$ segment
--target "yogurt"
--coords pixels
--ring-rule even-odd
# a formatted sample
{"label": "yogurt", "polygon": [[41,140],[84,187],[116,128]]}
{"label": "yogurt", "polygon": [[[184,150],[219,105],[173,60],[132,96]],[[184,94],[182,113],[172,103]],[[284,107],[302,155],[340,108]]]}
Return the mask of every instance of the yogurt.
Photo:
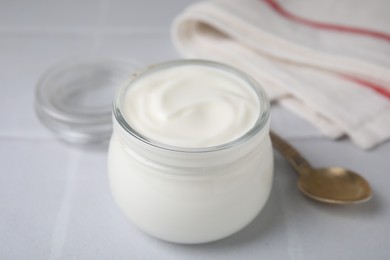
{"label": "yogurt", "polygon": [[210,242],[230,235],[242,229],[256,217],[266,203],[271,190],[273,174],[273,156],[269,133],[269,103],[262,89],[253,79],[231,67],[215,62],[196,60],[188,60],[163,63],[147,69],[125,83],[118,93],[114,102],[114,129],[110,144],[108,162],[110,186],[115,201],[131,222],[145,232],[155,237],[172,242],[189,244]]}
{"label": "yogurt", "polygon": [[197,147],[206,147],[218,145],[230,142],[244,135],[255,123],[259,114],[259,102],[254,91],[246,82],[235,75],[216,68],[193,65],[174,67],[155,72],[135,82],[127,91],[124,99],[123,112],[125,119],[133,128],[146,137],[158,142],[173,146],[190,148]]}

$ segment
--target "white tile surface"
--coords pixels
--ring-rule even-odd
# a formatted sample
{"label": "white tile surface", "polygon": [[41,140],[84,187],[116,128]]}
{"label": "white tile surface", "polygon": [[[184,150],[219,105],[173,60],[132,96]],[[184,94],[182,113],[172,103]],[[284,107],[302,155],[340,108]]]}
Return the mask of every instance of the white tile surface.
{"label": "white tile surface", "polygon": [[276,132],[283,136],[285,138],[306,138],[322,138],[323,136],[315,127],[308,122],[299,117],[291,112],[278,105],[274,104],[271,111],[271,128]]}
{"label": "white tile surface", "polygon": [[169,38],[169,25],[175,15],[192,1],[123,1],[117,0],[55,1],[43,0],[35,1],[19,0],[0,3],[0,142],[0,259],[234,259],[390,259],[390,250],[387,244],[390,229],[387,224],[390,217],[389,161],[390,143],[368,152],[362,151],[352,145],[346,140],[336,142],[323,138],[319,132],[306,122],[282,108],[274,106],[272,110],[272,128],[290,140],[316,166],[340,165],[358,171],[371,182],[375,193],[373,200],[366,204],[344,207],[329,206],[313,202],[303,197],[295,187],[296,175],[283,159],[276,154],[276,167],[274,185],[270,199],[262,212],[253,223],[237,234],[221,241],[205,245],[185,246],[163,242],[145,235],[128,222],[113,202],[109,192],[106,174],[106,150],[85,150],[74,148],[57,141],[36,119],[33,109],[34,88],[38,79],[47,68],[65,58],[78,56],[87,52],[111,56],[117,56],[143,64],[178,58]]}
{"label": "white tile surface", "polygon": [[123,34],[111,35],[108,37],[103,37],[96,48],[96,52],[116,57],[121,57],[129,60],[133,60],[139,63],[143,66],[158,62],[180,58],[172,45],[168,34],[158,32],[160,33],[149,33]]}
{"label": "white tile surface", "polygon": [[22,34],[12,35],[8,34],[2,35],[0,32],[0,58],[1,82],[0,91],[1,89],[0,116],[2,119],[0,130],[0,135],[14,137],[27,136],[31,137],[47,135],[47,132],[36,119],[34,112],[34,99],[35,87],[40,76],[51,66],[55,63],[70,56],[75,56],[88,50],[92,43],[92,39],[85,37],[77,38],[58,35],[40,35]]}
{"label": "white tile surface", "polygon": [[158,28],[164,29],[165,32],[169,27],[175,16],[187,6],[192,3],[197,1],[191,0],[184,0],[180,1],[176,0],[156,1],[151,0],[137,1],[116,0],[108,2],[107,7],[107,11],[105,20],[107,27],[136,28],[143,28],[146,30],[152,30]]}
{"label": "white tile surface", "polygon": [[13,0],[11,1],[2,1],[0,4],[0,24],[2,29],[12,27],[16,29],[41,27],[45,28],[62,27],[74,27],[78,26],[85,27],[96,27],[99,20],[99,10],[101,1],[97,0],[88,0],[78,1],[74,0],[66,1],[59,1],[43,0],[35,1]]}
{"label": "white tile surface", "polygon": [[[60,202],[65,190],[65,182],[68,173],[69,153],[66,148],[56,142],[46,141],[4,140],[3,137],[0,141],[0,163],[1,167],[0,182],[0,259],[47,259],[50,249],[49,245],[59,208],[58,200]],[[51,154],[50,160],[47,160],[47,154]]]}

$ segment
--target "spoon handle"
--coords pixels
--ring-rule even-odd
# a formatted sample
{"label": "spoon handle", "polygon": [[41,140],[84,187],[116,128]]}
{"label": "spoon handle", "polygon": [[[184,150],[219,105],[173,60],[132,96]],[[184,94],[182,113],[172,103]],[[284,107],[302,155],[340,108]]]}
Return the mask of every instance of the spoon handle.
{"label": "spoon handle", "polygon": [[299,174],[302,174],[308,170],[312,168],[311,167],[308,161],[291,145],[285,140],[275,133],[271,131],[270,134],[273,146],[284,156],[295,169]]}

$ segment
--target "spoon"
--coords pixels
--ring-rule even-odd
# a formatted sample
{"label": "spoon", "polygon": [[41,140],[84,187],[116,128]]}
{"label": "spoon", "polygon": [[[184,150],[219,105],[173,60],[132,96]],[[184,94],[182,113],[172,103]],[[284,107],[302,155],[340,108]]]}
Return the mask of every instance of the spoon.
{"label": "spoon", "polygon": [[306,159],[293,147],[286,141],[271,131],[270,135],[273,145],[289,162],[299,174],[298,187],[303,194],[315,200],[333,204],[349,204],[365,202],[369,200],[372,196],[372,192],[369,184],[363,177],[356,173],[347,169],[336,167],[323,168],[321,169],[312,168]]}

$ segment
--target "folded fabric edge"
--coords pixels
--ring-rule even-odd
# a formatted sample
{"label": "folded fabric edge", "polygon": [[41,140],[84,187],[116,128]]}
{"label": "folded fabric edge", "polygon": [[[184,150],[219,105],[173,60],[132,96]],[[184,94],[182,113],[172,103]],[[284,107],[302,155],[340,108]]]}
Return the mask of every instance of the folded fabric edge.
{"label": "folded fabric edge", "polygon": [[374,148],[380,144],[390,140],[390,104],[389,102],[389,106],[380,113],[375,117],[370,120],[366,121],[364,125],[362,125],[358,128],[351,132],[349,135],[352,141],[358,146],[366,150]]}
{"label": "folded fabric edge", "polygon": [[284,107],[288,109],[294,113],[298,116],[306,120],[310,123],[323,134],[333,139],[336,139],[341,137],[345,134],[344,131],[335,124],[328,119],[317,113],[313,110],[305,105],[303,102],[298,99],[291,97],[285,97],[278,100],[277,102]]}
{"label": "folded fabric edge", "polygon": [[[361,77],[368,81],[379,82],[390,90],[390,74],[387,69],[377,65],[363,61],[350,58],[337,56],[330,54],[314,50],[260,30],[250,23],[241,21],[234,13],[231,6],[225,6],[223,3],[210,1],[198,3],[190,6],[181,14],[175,19],[171,31],[174,44],[179,51],[184,52],[190,47],[190,34],[194,32],[195,23],[206,23],[212,25],[216,23],[221,25],[225,30],[229,31],[229,34],[237,39],[236,31],[240,31],[240,35],[250,35],[257,38],[256,42],[263,42],[262,46],[257,45],[253,45],[253,39],[240,38],[243,44],[262,51],[276,58],[289,60],[291,62],[299,62],[315,68],[343,73],[355,77]],[[281,49],[290,50],[287,52],[280,52]],[[187,27],[191,24],[192,28]],[[246,34],[241,33],[246,31]]]}

